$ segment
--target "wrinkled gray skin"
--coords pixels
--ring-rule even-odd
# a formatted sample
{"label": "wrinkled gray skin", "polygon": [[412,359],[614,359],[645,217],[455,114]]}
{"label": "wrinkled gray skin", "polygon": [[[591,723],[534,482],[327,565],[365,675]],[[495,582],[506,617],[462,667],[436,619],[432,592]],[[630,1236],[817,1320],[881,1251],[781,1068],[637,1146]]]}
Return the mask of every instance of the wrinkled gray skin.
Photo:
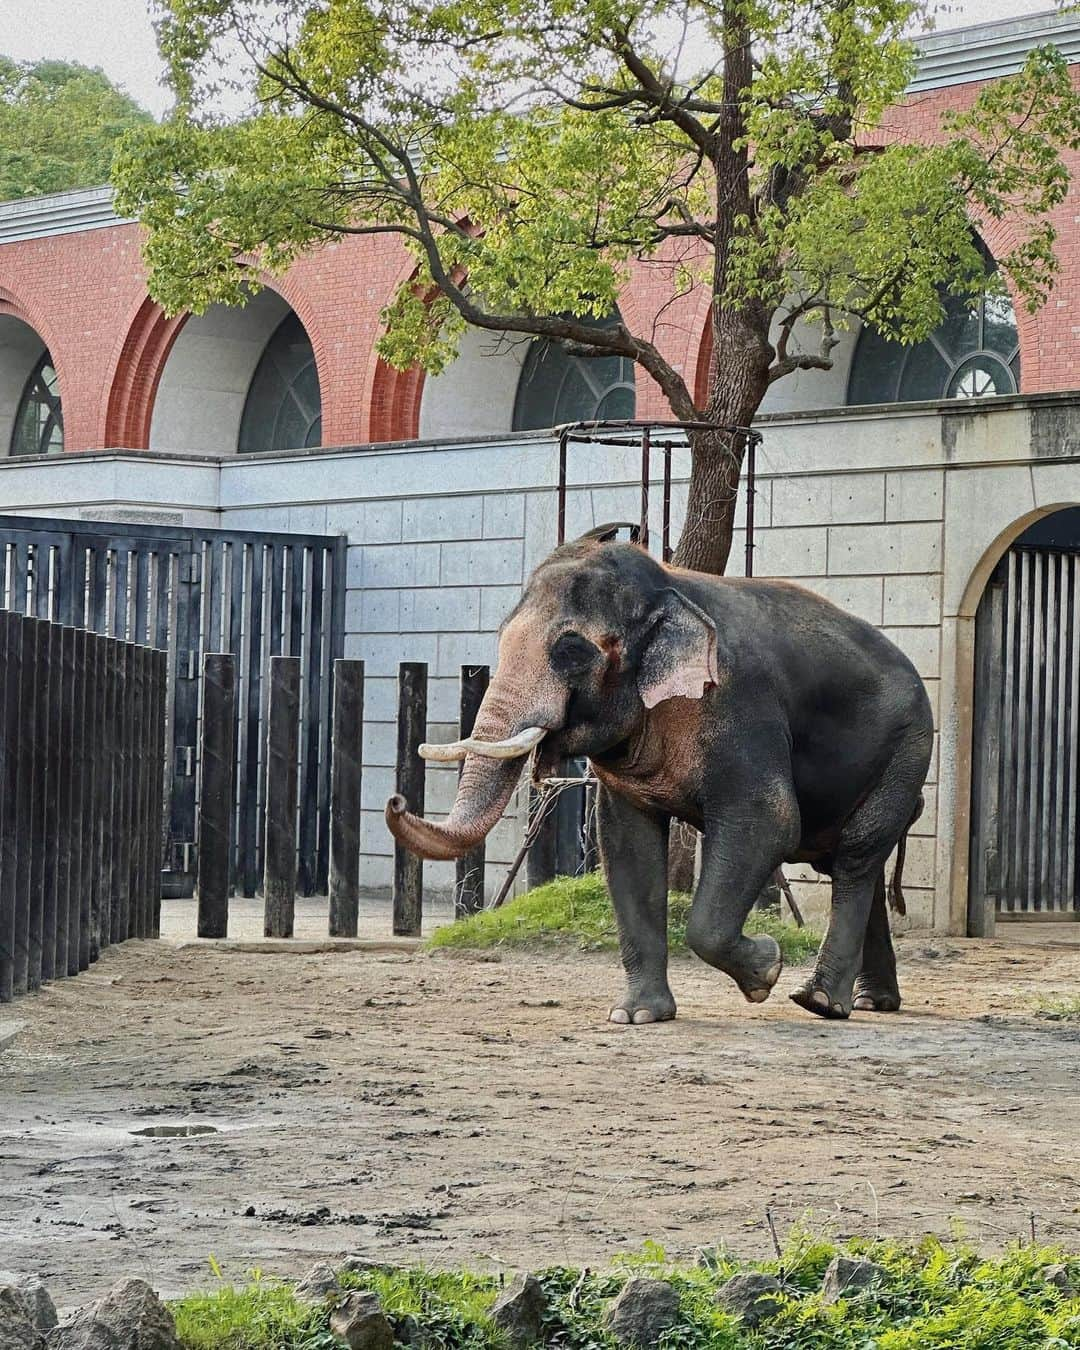
{"label": "wrinkled gray skin", "polygon": [[[701,874],[688,923],[687,940],[699,957],[728,974],[751,1002],[767,998],[781,970],[781,954],[773,938],[741,933],[748,911],[778,865],[804,860],[832,878],[832,913],[815,970],[792,998],[810,1013],[845,1019],[853,1008],[889,1012],[900,1005],[885,899],[884,864],[916,814],[931,752],[933,720],[924,686],[908,659],[874,628],[798,586],[780,581],[716,578],[665,567],[637,547],[588,538],[560,547],[533,573],[521,602],[501,627],[498,665],[476,723],[474,738],[495,742],[535,725],[546,729],[533,772],[541,776],[566,756],[587,755],[600,781],[600,833],[605,870],[617,917],[628,991],[611,1013],[613,1021],[640,1024],[673,1018],[677,1009],[667,979],[667,841],[672,817],[703,831]],[[455,858],[475,846],[498,821],[516,785],[522,760],[495,761],[469,753],[449,820],[436,825],[411,815],[399,798],[387,803],[387,822],[399,841],[424,857]]]}

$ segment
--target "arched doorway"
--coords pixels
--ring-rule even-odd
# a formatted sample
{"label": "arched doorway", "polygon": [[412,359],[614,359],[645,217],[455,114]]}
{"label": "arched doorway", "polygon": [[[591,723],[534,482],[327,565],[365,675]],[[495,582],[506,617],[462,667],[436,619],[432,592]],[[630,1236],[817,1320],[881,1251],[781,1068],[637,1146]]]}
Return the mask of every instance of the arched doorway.
{"label": "arched doorway", "polygon": [[46,344],[30,325],[11,314],[0,314],[0,453],[15,455],[59,453],[64,445],[63,418],[58,377]]}
{"label": "arched doorway", "polygon": [[1019,535],[998,562],[987,583],[976,613],[968,927],[970,935],[989,935],[999,919],[1080,920],[1080,507],[1069,507],[1040,518]]}

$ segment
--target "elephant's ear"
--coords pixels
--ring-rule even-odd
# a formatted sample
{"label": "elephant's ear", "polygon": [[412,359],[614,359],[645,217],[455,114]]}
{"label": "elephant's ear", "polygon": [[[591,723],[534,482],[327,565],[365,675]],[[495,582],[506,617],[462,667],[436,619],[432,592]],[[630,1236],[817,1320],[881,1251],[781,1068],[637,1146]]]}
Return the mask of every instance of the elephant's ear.
{"label": "elephant's ear", "polygon": [[665,700],[679,697],[698,699],[719,681],[716,652],[716,631],[714,623],[700,607],[674,589],[667,589],[661,593],[659,609],[654,612],[654,623],[638,669],[638,689],[646,708],[651,708]]}

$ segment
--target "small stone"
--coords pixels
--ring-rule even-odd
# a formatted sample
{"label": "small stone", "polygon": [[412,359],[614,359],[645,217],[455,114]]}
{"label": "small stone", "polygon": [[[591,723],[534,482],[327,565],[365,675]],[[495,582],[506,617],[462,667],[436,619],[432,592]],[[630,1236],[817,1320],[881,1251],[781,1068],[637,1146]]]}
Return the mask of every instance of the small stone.
{"label": "small stone", "polygon": [[1066,1292],[1071,1292],[1073,1285],[1069,1269],[1065,1264],[1056,1263],[1044,1267],[1041,1273],[1044,1281]]}
{"label": "small stone", "polygon": [[353,1350],[393,1350],[394,1332],[382,1309],[381,1302],[375,1293],[355,1291],[346,1295],[330,1317],[330,1330]]}
{"label": "small stone", "polygon": [[491,1319],[504,1333],[513,1350],[517,1350],[542,1342],[545,1322],[549,1312],[548,1298],[538,1280],[530,1274],[524,1273],[515,1278],[500,1295],[492,1307],[490,1314]]}
{"label": "small stone", "polygon": [[780,1285],[774,1276],[761,1273],[749,1273],[732,1276],[717,1293],[717,1303],[727,1311],[741,1318],[747,1327],[752,1327],[779,1311],[780,1303],[776,1296],[780,1291]]}
{"label": "small stone", "polygon": [[823,1277],[821,1292],[821,1303],[831,1304],[860,1292],[885,1278],[885,1272],[882,1267],[868,1260],[847,1257],[840,1255],[835,1257],[827,1268]]}
{"label": "small stone", "polygon": [[103,1298],[80,1311],[73,1320],[54,1329],[48,1337],[49,1350],[181,1350],[172,1315],[145,1280],[130,1278],[115,1284]]}
{"label": "small stone", "polygon": [[296,1285],[294,1292],[298,1299],[314,1302],[321,1302],[339,1291],[335,1270],[328,1263],[318,1263],[309,1270],[302,1281]]}
{"label": "small stone", "polygon": [[663,1332],[675,1325],[679,1310],[679,1296],[673,1286],[664,1280],[636,1277],[629,1280],[607,1312],[607,1327],[621,1345],[642,1350],[655,1346]]}
{"label": "small stone", "polygon": [[29,1318],[25,1301],[15,1285],[6,1284],[0,1287],[0,1350],[40,1350],[44,1345],[44,1340]]}

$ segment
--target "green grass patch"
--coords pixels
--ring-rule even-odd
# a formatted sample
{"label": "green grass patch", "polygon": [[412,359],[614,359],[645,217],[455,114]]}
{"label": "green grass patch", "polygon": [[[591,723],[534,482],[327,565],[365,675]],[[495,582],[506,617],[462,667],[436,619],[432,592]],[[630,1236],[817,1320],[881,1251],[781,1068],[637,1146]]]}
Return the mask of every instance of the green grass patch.
{"label": "green grass patch", "polygon": [[[437,929],[427,944],[432,948],[484,949],[499,946],[523,947],[543,943],[570,943],[583,949],[609,949],[618,947],[615,919],[602,874],[592,873],[578,877],[561,877],[512,900],[497,910],[483,912]],[[820,944],[820,934],[808,927],[800,929],[791,922],[755,909],[749,917],[744,931],[751,934],[768,933],[779,942],[786,964],[799,965],[814,957]],[[669,896],[668,919],[670,951],[674,954],[687,955],[686,924],[692,899],[687,893],[674,892]]]}
{"label": "green grass patch", "polygon": [[[655,1243],[601,1272],[559,1267],[536,1272],[547,1296],[548,1312],[542,1345],[570,1350],[616,1350],[606,1325],[607,1308],[631,1276],[641,1275],[668,1280],[679,1294],[679,1321],[657,1341],[657,1350],[1062,1350],[1080,1345],[1080,1258],[1026,1243],[993,1258],[930,1237],[920,1242],[851,1242],[840,1248],[817,1235],[795,1232],[779,1260],[741,1264],[722,1250],[704,1250],[694,1264],[672,1263]],[[340,1275],[340,1291],[359,1287],[377,1294],[399,1345],[422,1345],[427,1350],[507,1350],[505,1339],[488,1314],[502,1287],[498,1276],[468,1272],[386,1268]],[[328,1330],[333,1298],[317,1306],[298,1302],[287,1285],[258,1280],[244,1289],[223,1286],[173,1303],[180,1343],[189,1350],[328,1350],[339,1345]],[[717,1293],[733,1274],[751,1270],[767,1271],[780,1281],[779,1308],[752,1330],[718,1304]],[[874,1284],[831,1305],[822,1298],[822,1276],[836,1252],[867,1257],[881,1267],[881,1278]]]}
{"label": "green grass patch", "polygon": [[1080,994],[1074,995],[1044,996],[1037,998],[1034,1002],[1036,1016],[1049,1020],[1060,1021],[1080,1021]]}

